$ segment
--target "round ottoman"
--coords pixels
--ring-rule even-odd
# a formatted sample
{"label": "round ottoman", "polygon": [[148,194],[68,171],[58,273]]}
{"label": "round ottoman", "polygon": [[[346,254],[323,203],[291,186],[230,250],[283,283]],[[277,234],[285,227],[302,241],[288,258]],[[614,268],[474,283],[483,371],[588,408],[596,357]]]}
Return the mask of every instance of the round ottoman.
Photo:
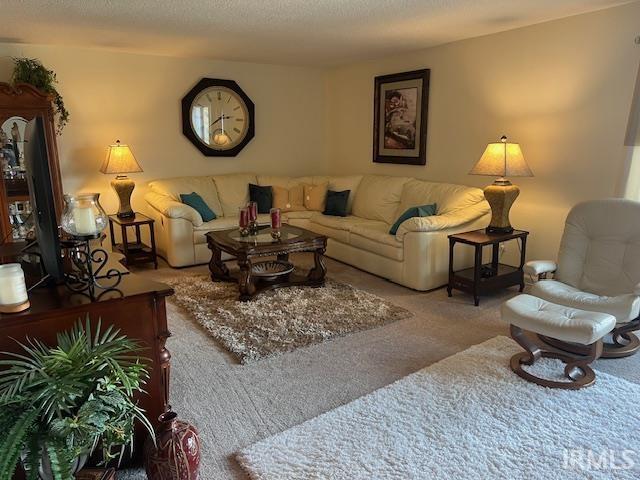
{"label": "round ottoman", "polygon": [[[591,312],[558,305],[528,294],[521,294],[503,303],[501,311],[502,319],[510,324],[511,337],[527,351],[514,355],[511,359],[511,369],[518,375],[528,381],[551,388],[577,389],[591,385],[595,380],[595,373],[588,365],[602,355],[602,338],[615,328],[616,320],[614,316],[605,313]],[[564,374],[570,381],[556,381],[535,376],[523,369],[523,365],[532,365],[542,357],[558,359],[565,363]],[[559,340],[581,344],[588,347],[586,356],[573,356],[555,351],[545,350],[535,343],[527,332],[530,332]]]}

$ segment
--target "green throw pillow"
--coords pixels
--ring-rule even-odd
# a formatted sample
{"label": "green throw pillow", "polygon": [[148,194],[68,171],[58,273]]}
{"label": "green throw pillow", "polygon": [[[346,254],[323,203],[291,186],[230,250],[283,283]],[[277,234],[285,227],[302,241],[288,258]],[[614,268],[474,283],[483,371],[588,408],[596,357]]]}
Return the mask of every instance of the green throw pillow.
{"label": "green throw pillow", "polygon": [[201,216],[204,222],[208,222],[217,218],[215,213],[206,203],[201,196],[194,192],[190,194],[180,194],[180,198],[183,203],[190,206],[196,210]]}
{"label": "green throw pillow", "polygon": [[339,192],[328,190],[326,197],[326,204],[325,209],[323,213],[325,215],[346,217],[348,212],[347,213],[347,208],[350,190],[341,191]]}
{"label": "green throw pillow", "polygon": [[271,186],[261,186],[253,184],[249,184],[249,193],[250,201],[257,203],[258,213],[265,214],[269,213],[271,208],[273,204],[273,190]]}
{"label": "green throw pillow", "polygon": [[418,217],[422,217],[431,216],[436,214],[437,204],[434,203],[416,207],[412,207],[406,210],[397,220],[390,229],[389,234],[395,235],[400,225],[405,221],[411,218]]}

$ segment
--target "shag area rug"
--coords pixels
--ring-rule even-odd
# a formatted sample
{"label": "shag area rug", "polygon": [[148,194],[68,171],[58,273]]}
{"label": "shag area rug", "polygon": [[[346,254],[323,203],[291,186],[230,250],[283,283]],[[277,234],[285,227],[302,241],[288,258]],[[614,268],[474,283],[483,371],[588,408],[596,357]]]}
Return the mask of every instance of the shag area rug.
{"label": "shag area rug", "polygon": [[162,281],[174,287],[175,295],[169,299],[188,311],[209,334],[243,363],[318,343],[334,337],[372,328],[412,316],[410,312],[377,296],[345,284],[327,280],[325,286],[320,288],[304,287],[290,287],[262,293],[252,301],[239,302],[237,284],[222,282],[212,282],[207,275],[177,277]]}
{"label": "shag area rug", "polygon": [[[637,412],[640,386],[610,375],[598,373],[595,386],[577,391],[552,390],[529,383],[512,373],[508,365],[510,357],[521,349],[507,337],[497,337],[445,359],[366,396],[246,448],[237,455],[238,460],[253,479],[267,480],[310,479],[466,479],[620,479],[640,479],[640,455],[637,450],[640,439],[640,416]],[[550,368],[559,366],[551,359],[538,367],[536,373],[553,378]]]}

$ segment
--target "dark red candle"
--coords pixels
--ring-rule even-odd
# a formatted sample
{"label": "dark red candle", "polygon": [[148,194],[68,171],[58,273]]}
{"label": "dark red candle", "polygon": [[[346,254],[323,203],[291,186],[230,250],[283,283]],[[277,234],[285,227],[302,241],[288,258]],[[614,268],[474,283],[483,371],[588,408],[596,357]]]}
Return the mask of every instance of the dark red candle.
{"label": "dark red candle", "polygon": [[242,228],[247,228],[249,223],[249,207],[245,207],[240,209],[239,223],[239,227]]}
{"label": "dark red candle", "polygon": [[257,219],[258,214],[257,203],[255,202],[249,202],[248,206],[249,210],[249,221],[256,221]]}
{"label": "dark red candle", "polygon": [[271,227],[274,229],[280,229],[282,225],[281,212],[281,210],[277,208],[273,208],[270,210],[271,220]]}

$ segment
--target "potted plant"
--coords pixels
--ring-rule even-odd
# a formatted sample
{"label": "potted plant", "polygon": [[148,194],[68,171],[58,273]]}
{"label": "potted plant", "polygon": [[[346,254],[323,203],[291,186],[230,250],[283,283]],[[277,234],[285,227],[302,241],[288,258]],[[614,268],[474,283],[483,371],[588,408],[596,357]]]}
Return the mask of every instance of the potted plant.
{"label": "potted plant", "polygon": [[127,446],[133,448],[134,423],[140,420],[154,439],[153,428],[142,410],[133,399],[135,393],[142,392],[149,374],[141,358],[134,354],[141,349],[138,344],[125,336],[111,326],[101,333],[100,321],[93,333],[88,317],[84,326],[80,321],[69,331],[57,334],[57,346],[49,347],[36,340],[28,339],[22,346],[23,354],[3,353],[7,358],[0,361],[0,414],[0,480],[10,480],[20,459],[29,479],[72,480],[74,472],[80,469],[90,454],[100,445],[102,452],[102,463],[106,464],[116,458],[120,462]]}
{"label": "potted plant", "polygon": [[62,97],[54,85],[58,84],[55,72],[46,68],[39,59],[21,58],[13,58],[14,64],[14,68],[11,81],[14,85],[20,83],[27,83],[48,94],[52,95],[54,108],[54,112],[57,116],[57,132],[59,136],[69,120],[70,113],[66,108]]}

